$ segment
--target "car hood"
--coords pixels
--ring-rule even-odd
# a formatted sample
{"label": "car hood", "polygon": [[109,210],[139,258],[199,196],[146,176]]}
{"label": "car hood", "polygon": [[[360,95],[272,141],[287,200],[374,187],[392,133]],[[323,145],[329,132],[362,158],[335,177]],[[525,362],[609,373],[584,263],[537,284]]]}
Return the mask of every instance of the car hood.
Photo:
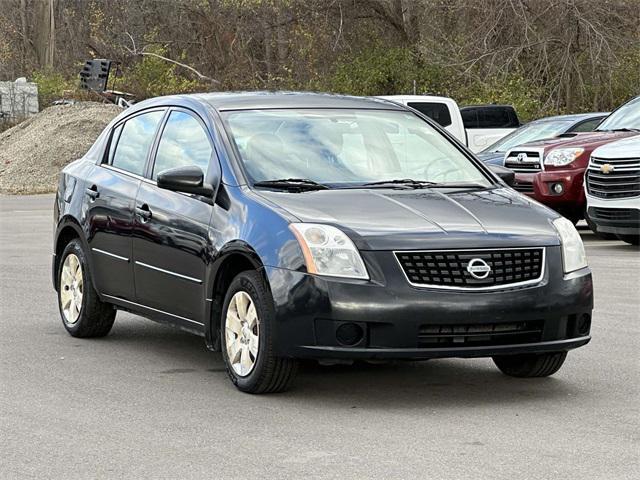
{"label": "car hood", "polygon": [[482,152],[476,154],[476,157],[486,164],[503,165],[504,161],[505,152]]}
{"label": "car hood", "polygon": [[580,147],[591,150],[603,144],[639,134],[635,132],[603,132],[595,132],[579,133],[569,137],[555,137],[550,139],[527,143],[519,146],[517,149],[524,147],[531,147],[544,148],[545,152],[555,148],[574,147]]}
{"label": "car hood", "polygon": [[609,143],[599,147],[593,151],[593,156],[604,158],[637,158],[640,154],[640,135],[636,135],[636,136],[624,138],[624,139]]}
{"label": "car hood", "polygon": [[256,193],[302,222],[331,224],[343,229],[361,250],[392,250],[478,248],[559,245],[559,238],[550,220],[558,216],[547,208],[509,188],[499,187],[486,190],[438,189],[403,190],[399,189],[341,190],[324,190],[299,193],[277,192],[262,190]]}

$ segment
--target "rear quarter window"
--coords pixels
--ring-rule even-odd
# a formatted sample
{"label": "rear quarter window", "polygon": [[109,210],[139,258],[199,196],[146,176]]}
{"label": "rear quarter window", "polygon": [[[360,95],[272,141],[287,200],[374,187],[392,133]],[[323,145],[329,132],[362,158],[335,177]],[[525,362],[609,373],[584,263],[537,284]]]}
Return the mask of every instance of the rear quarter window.
{"label": "rear quarter window", "polygon": [[[114,129],[114,137],[112,137],[112,147],[109,153],[109,160],[111,165],[118,168],[134,174],[142,176],[144,173],[147,157],[159,124],[165,112],[158,110],[138,115],[128,120],[123,124]],[[114,143],[115,134],[120,134]]]}

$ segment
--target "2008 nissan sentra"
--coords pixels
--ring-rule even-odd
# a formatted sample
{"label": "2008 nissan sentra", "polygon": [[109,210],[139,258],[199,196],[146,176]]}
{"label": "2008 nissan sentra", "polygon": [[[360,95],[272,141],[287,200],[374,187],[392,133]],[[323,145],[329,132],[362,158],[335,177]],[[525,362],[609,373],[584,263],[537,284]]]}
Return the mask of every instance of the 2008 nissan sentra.
{"label": "2008 nissan sentra", "polygon": [[425,359],[441,357],[491,357],[504,374],[519,377],[550,376],[562,366],[568,351],[589,342],[593,302],[591,275],[580,236],[570,221],[508,187],[510,173],[498,166],[492,172],[446,132],[418,112],[386,100],[308,93],[236,93],[175,96],[146,100],[124,111],[106,128],[86,155],[63,169],[56,198],[53,278],[64,328],[74,337],[100,337],[110,332],[117,310],[130,311],[201,335],[210,349],[221,351],[231,380],[242,391],[257,393],[282,391],[291,384],[299,359],[338,360]]}

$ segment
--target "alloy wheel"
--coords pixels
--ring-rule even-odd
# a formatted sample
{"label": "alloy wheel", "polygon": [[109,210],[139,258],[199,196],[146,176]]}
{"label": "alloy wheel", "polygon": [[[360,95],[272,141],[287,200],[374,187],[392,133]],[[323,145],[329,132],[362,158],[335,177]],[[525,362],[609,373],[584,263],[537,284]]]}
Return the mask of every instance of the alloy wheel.
{"label": "alloy wheel", "polygon": [[75,324],[78,320],[82,306],[83,290],[83,278],[82,269],[79,258],[75,254],[71,253],[65,258],[62,268],[59,293],[60,304],[64,319],[67,324]]}
{"label": "alloy wheel", "polygon": [[238,376],[244,377],[250,374],[253,369],[258,356],[259,344],[259,321],[254,302],[249,294],[244,291],[238,291],[232,297],[227,308],[225,323],[225,335],[226,351],[229,363]]}

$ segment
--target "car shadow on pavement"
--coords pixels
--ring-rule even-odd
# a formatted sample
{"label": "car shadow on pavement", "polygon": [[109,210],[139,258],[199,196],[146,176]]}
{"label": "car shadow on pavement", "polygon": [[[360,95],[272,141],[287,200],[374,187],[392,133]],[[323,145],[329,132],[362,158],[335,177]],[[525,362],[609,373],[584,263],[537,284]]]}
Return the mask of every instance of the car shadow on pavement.
{"label": "car shadow on pavement", "polygon": [[[499,372],[490,359],[439,359],[419,362],[401,361],[378,364],[359,362],[349,365],[324,366],[312,361],[303,361],[298,375],[289,392],[269,396],[270,401],[299,403],[302,399],[307,405],[332,404],[338,408],[423,408],[431,406],[440,409],[483,405],[546,401],[580,394],[584,386],[559,372],[556,377],[546,378],[520,379],[508,377]],[[111,335],[99,340],[118,350],[121,361],[126,361],[127,356],[148,357],[149,373],[174,378],[187,375],[202,388],[201,382],[207,382],[213,395],[220,389],[234,389],[224,371],[224,364],[220,353],[206,351],[202,338],[142,320],[117,322]],[[566,361],[571,362],[571,354]]]}
{"label": "car shadow on pavement", "polygon": [[490,359],[439,359],[419,362],[403,361],[380,365],[369,365],[365,363],[356,363],[350,366],[342,365],[327,367],[305,363],[291,392],[284,395],[327,403],[332,402],[342,405],[353,404],[353,408],[422,408],[429,406],[440,409],[466,407],[487,404],[504,404],[547,400],[579,394],[580,386],[576,382],[563,380],[561,370],[556,378],[519,379],[505,376],[495,367]]}

